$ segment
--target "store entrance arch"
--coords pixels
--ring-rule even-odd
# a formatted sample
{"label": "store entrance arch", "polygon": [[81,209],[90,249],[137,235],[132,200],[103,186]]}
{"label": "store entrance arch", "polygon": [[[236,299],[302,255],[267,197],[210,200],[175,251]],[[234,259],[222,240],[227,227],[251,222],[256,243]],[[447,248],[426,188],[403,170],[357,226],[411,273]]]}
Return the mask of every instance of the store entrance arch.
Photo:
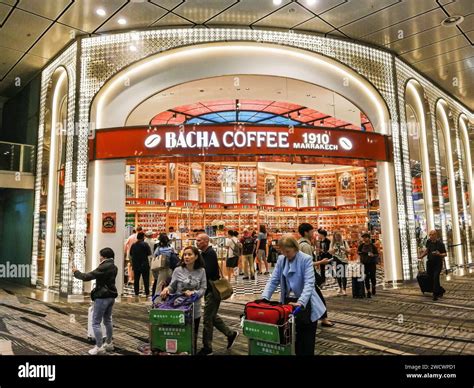
{"label": "store entrance arch", "polygon": [[[352,102],[369,118],[376,132],[390,136],[390,118],[385,102],[376,89],[365,79],[352,69],[322,55],[282,46],[258,43],[216,43],[182,48],[155,55],[140,61],[116,74],[101,89],[94,99],[91,109],[91,121],[96,123],[99,133],[102,128],[121,127],[126,123],[134,123],[129,119],[148,109],[147,100],[159,92],[173,86],[199,79],[235,74],[268,75],[291,78],[332,90]],[[120,180],[124,187],[123,177],[125,166],[125,160],[92,161],[89,170],[89,208],[92,215],[92,229],[87,242],[89,263],[85,267],[92,267],[96,264],[95,253],[102,246],[111,246],[117,253],[117,257],[123,257],[123,237],[120,231],[125,222],[121,209],[114,206],[125,202],[125,187],[121,190],[117,189],[107,197],[100,194],[104,187],[116,186]],[[385,266],[385,280],[395,282],[402,279],[400,245],[398,231],[398,221],[394,199],[396,195],[393,166],[389,161],[377,162],[378,178],[380,182],[380,203],[382,211],[382,230],[386,255],[389,261]],[[117,233],[113,235],[101,233],[101,213],[117,210]]]}

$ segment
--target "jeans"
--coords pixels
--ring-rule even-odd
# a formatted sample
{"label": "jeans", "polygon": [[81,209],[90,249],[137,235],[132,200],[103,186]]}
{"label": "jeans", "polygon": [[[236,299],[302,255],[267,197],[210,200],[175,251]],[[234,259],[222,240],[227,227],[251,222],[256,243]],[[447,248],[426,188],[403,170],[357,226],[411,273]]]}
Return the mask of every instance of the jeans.
{"label": "jeans", "polygon": [[101,325],[102,319],[106,330],[106,342],[109,343],[112,341],[113,334],[112,315],[112,311],[115,300],[115,298],[105,298],[101,299],[96,299],[94,303],[93,315],[92,320],[92,327],[93,329],[97,347],[101,347],[103,344],[103,335]]}
{"label": "jeans", "polygon": [[434,260],[428,260],[427,263],[427,273],[428,277],[432,280],[433,288],[433,295],[436,296],[442,295],[444,290],[441,286],[440,283],[440,276],[442,269],[443,265],[442,260],[436,259]]}
{"label": "jeans", "polygon": [[249,276],[254,277],[255,275],[254,259],[253,254],[249,254],[247,255],[243,255],[244,272],[245,276]]}
{"label": "jeans", "polygon": [[140,276],[142,276],[144,285],[145,293],[146,296],[149,296],[150,291],[149,289],[150,271],[150,267],[146,266],[148,267],[134,268],[135,277],[134,280],[134,291],[136,296],[140,295],[139,294],[140,288]]}
{"label": "jeans", "polygon": [[376,264],[374,263],[370,263],[368,264],[364,264],[365,278],[365,282],[366,290],[370,292],[370,282],[372,287],[372,291],[374,291],[376,286]]}
{"label": "jeans", "polygon": [[342,263],[337,264],[336,275],[338,284],[341,289],[346,290],[347,286],[347,276],[346,278],[347,263]]}
{"label": "jeans", "polygon": [[227,337],[233,334],[233,333],[224,322],[217,314],[219,309],[220,304],[220,300],[216,298],[212,292],[208,292],[205,296],[205,304],[203,318],[203,346],[205,349],[212,350],[213,328],[215,327]]}

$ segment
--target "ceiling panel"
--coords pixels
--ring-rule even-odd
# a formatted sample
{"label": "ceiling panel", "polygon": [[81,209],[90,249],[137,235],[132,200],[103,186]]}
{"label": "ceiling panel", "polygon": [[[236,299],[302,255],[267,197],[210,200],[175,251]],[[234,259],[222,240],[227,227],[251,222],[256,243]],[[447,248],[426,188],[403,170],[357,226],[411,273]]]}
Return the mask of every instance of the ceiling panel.
{"label": "ceiling panel", "polygon": [[18,50],[7,48],[2,47],[0,46],[1,55],[0,60],[0,79],[4,77],[5,75],[11,68],[21,57],[24,53],[24,52]]}
{"label": "ceiling panel", "polygon": [[438,26],[419,33],[394,42],[386,46],[401,54],[438,42],[442,42],[443,41],[459,34],[458,29],[446,28],[442,26]]}
{"label": "ceiling panel", "polygon": [[68,0],[56,0],[52,1],[42,0],[21,0],[17,7],[20,9],[48,18],[52,19],[56,19],[59,15],[68,5],[72,1]]}
{"label": "ceiling panel", "polygon": [[464,21],[460,24],[460,28],[464,31],[466,32],[469,31],[474,31],[474,13],[471,14],[465,17]]}
{"label": "ceiling panel", "polygon": [[338,27],[345,25],[360,18],[364,17],[381,9],[390,5],[395,4],[401,0],[349,0],[348,2],[329,11],[321,14],[322,18],[337,28]]}
{"label": "ceiling panel", "polygon": [[1,3],[13,6],[14,5],[16,1],[14,0],[1,0],[0,3]]}
{"label": "ceiling panel", "polygon": [[[162,8],[150,3],[134,3],[132,2],[120,11],[98,30],[98,32],[102,32],[123,29],[139,28],[145,26],[149,26],[163,16],[169,12]],[[121,25],[117,23],[120,18],[124,18],[128,23],[125,25]]]}
{"label": "ceiling panel", "polygon": [[[240,2],[233,6],[230,10],[223,13],[214,18],[207,24],[212,25],[223,25],[227,24],[242,25],[249,25],[275,11],[278,7],[274,6],[271,0],[259,0],[258,2],[254,0],[241,0]],[[291,1],[284,0],[281,5],[289,4]]]}
{"label": "ceiling panel", "polygon": [[296,25],[298,25],[313,17],[313,15],[298,4],[296,3],[291,3],[275,12],[254,24],[256,26],[276,26],[282,28],[291,28]]}
{"label": "ceiling panel", "polygon": [[431,0],[418,0],[416,1],[411,1],[398,3],[373,14],[371,16],[365,17],[356,22],[350,24],[340,29],[344,32],[353,37],[363,37],[384,28],[401,22],[411,17],[436,9],[436,3]]}
{"label": "ceiling panel", "polygon": [[420,62],[416,63],[414,66],[422,71],[428,71],[428,70],[440,67],[459,61],[461,61],[465,58],[474,56],[474,47],[470,46],[471,47],[463,47],[462,49],[456,50],[452,52],[444,54],[434,58],[430,58]]}
{"label": "ceiling panel", "polygon": [[0,23],[3,23],[5,19],[10,11],[12,7],[10,7],[4,4],[0,3]]}
{"label": "ceiling panel", "polygon": [[52,58],[60,51],[71,42],[72,42],[75,37],[81,35],[81,32],[72,28],[56,23],[55,23],[33,48],[30,52],[31,54],[45,58]]}
{"label": "ceiling panel", "polygon": [[446,11],[451,15],[466,15],[472,13],[474,13],[474,1],[470,0],[444,0],[443,5],[446,4],[445,7]]}
{"label": "ceiling panel", "polygon": [[181,4],[185,2],[185,0],[151,0],[150,2],[161,6],[162,7],[167,8],[165,9],[170,10]]}
{"label": "ceiling panel", "polygon": [[153,26],[192,26],[193,24],[185,19],[179,16],[172,13],[169,13],[163,17],[153,24]]}
{"label": "ceiling panel", "polygon": [[0,30],[0,44],[5,47],[13,48],[18,50],[25,51],[34,43],[38,36],[46,30],[51,23],[51,22],[45,19],[20,10],[16,9],[11,15]]}
{"label": "ceiling panel", "polygon": [[[60,22],[72,27],[78,29],[91,33],[92,32],[103,23],[115,12],[123,5],[128,2],[125,0],[101,0],[100,2],[92,0],[76,0],[73,7],[70,8],[59,20]],[[107,12],[106,16],[101,16],[97,15],[96,11],[98,8],[102,8]]]}
{"label": "ceiling panel", "polygon": [[189,19],[198,24],[201,24],[215,16],[222,11],[236,2],[235,0],[210,0],[206,1],[206,7],[202,7],[202,0],[187,0],[187,1],[172,11],[175,13],[185,18]]}
{"label": "ceiling panel", "polygon": [[323,21],[318,17],[314,17],[314,18],[310,20],[296,26],[295,25],[295,29],[300,30],[315,31],[323,33],[329,32],[329,31],[333,30],[332,26],[331,26]]}
{"label": "ceiling panel", "polygon": [[417,62],[440,55],[454,50],[462,47],[469,46],[469,43],[465,37],[459,33],[459,34],[451,38],[446,39],[441,42],[432,44],[406,53],[406,54],[401,55],[402,57],[410,62]]}
{"label": "ceiling panel", "polygon": [[29,54],[26,54],[19,64],[7,75],[10,77],[19,77],[22,84],[24,86],[37,74],[40,72],[43,67],[47,64],[48,60],[46,59]]}

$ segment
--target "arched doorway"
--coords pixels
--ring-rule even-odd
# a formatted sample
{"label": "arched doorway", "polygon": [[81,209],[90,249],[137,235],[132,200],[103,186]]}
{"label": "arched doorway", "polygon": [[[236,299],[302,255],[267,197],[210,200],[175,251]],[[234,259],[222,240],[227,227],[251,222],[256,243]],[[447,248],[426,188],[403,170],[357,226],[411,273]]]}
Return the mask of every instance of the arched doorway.
{"label": "arched doorway", "polygon": [[[264,44],[225,43],[227,44],[208,44],[197,47],[177,49],[148,58],[133,65],[111,78],[102,88],[94,99],[91,109],[91,121],[96,122],[99,128],[118,126],[122,126],[140,110],[146,108],[146,101],[156,94],[170,87],[199,79],[225,75],[231,76],[240,75],[245,68],[245,75],[269,75],[303,81],[309,84],[322,86],[335,92],[353,102],[367,115],[377,132],[388,134],[390,130],[386,105],[376,90],[364,79],[350,69],[335,61],[319,55],[299,50]],[[385,244],[387,248],[387,257],[391,257],[390,262],[386,267],[386,278],[390,281],[401,280],[400,246],[397,225],[396,205],[392,202],[395,197],[394,171],[390,163],[383,162],[377,169],[381,188],[380,200],[383,211]],[[89,175],[90,208],[97,215],[105,206],[98,197],[95,181],[96,169],[101,170],[103,176],[107,167],[112,168],[112,162],[95,162],[90,166]],[[252,50],[252,56],[241,56],[243,50]],[[186,62],[186,72],[179,70],[184,58]],[[97,247],[100,242],[96,241],[90,248]],[[116,165],[118,172],[125,167]],[[121,244],[116,243],[117,249],[121,251]],[[126,221],[117,219],[118,224]],[[207,62],[210,66],[201,66]]]}

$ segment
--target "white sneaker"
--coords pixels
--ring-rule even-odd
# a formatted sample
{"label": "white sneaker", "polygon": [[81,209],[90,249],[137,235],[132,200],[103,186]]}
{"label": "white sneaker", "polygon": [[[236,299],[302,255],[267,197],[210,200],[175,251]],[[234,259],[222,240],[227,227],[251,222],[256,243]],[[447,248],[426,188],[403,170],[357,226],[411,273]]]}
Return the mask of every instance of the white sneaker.
{"label": "white sneaker", "polygon": [[106,351],[104,347],[103,346],[99,348],[99,347],[96,346],[87,352],[91,355],[101,355],[106,353]]}
{"label": "white sneaker", "polygon": [[106,352],[113,352],[114,350],[114,346],[113,342],[109,343],[104,343],[103,348],[104,348]]}
{"label": "white sneaker", "polygon": [[342,291],[340,288],[337,293],[337,297],[338,296],[342,295]]}

